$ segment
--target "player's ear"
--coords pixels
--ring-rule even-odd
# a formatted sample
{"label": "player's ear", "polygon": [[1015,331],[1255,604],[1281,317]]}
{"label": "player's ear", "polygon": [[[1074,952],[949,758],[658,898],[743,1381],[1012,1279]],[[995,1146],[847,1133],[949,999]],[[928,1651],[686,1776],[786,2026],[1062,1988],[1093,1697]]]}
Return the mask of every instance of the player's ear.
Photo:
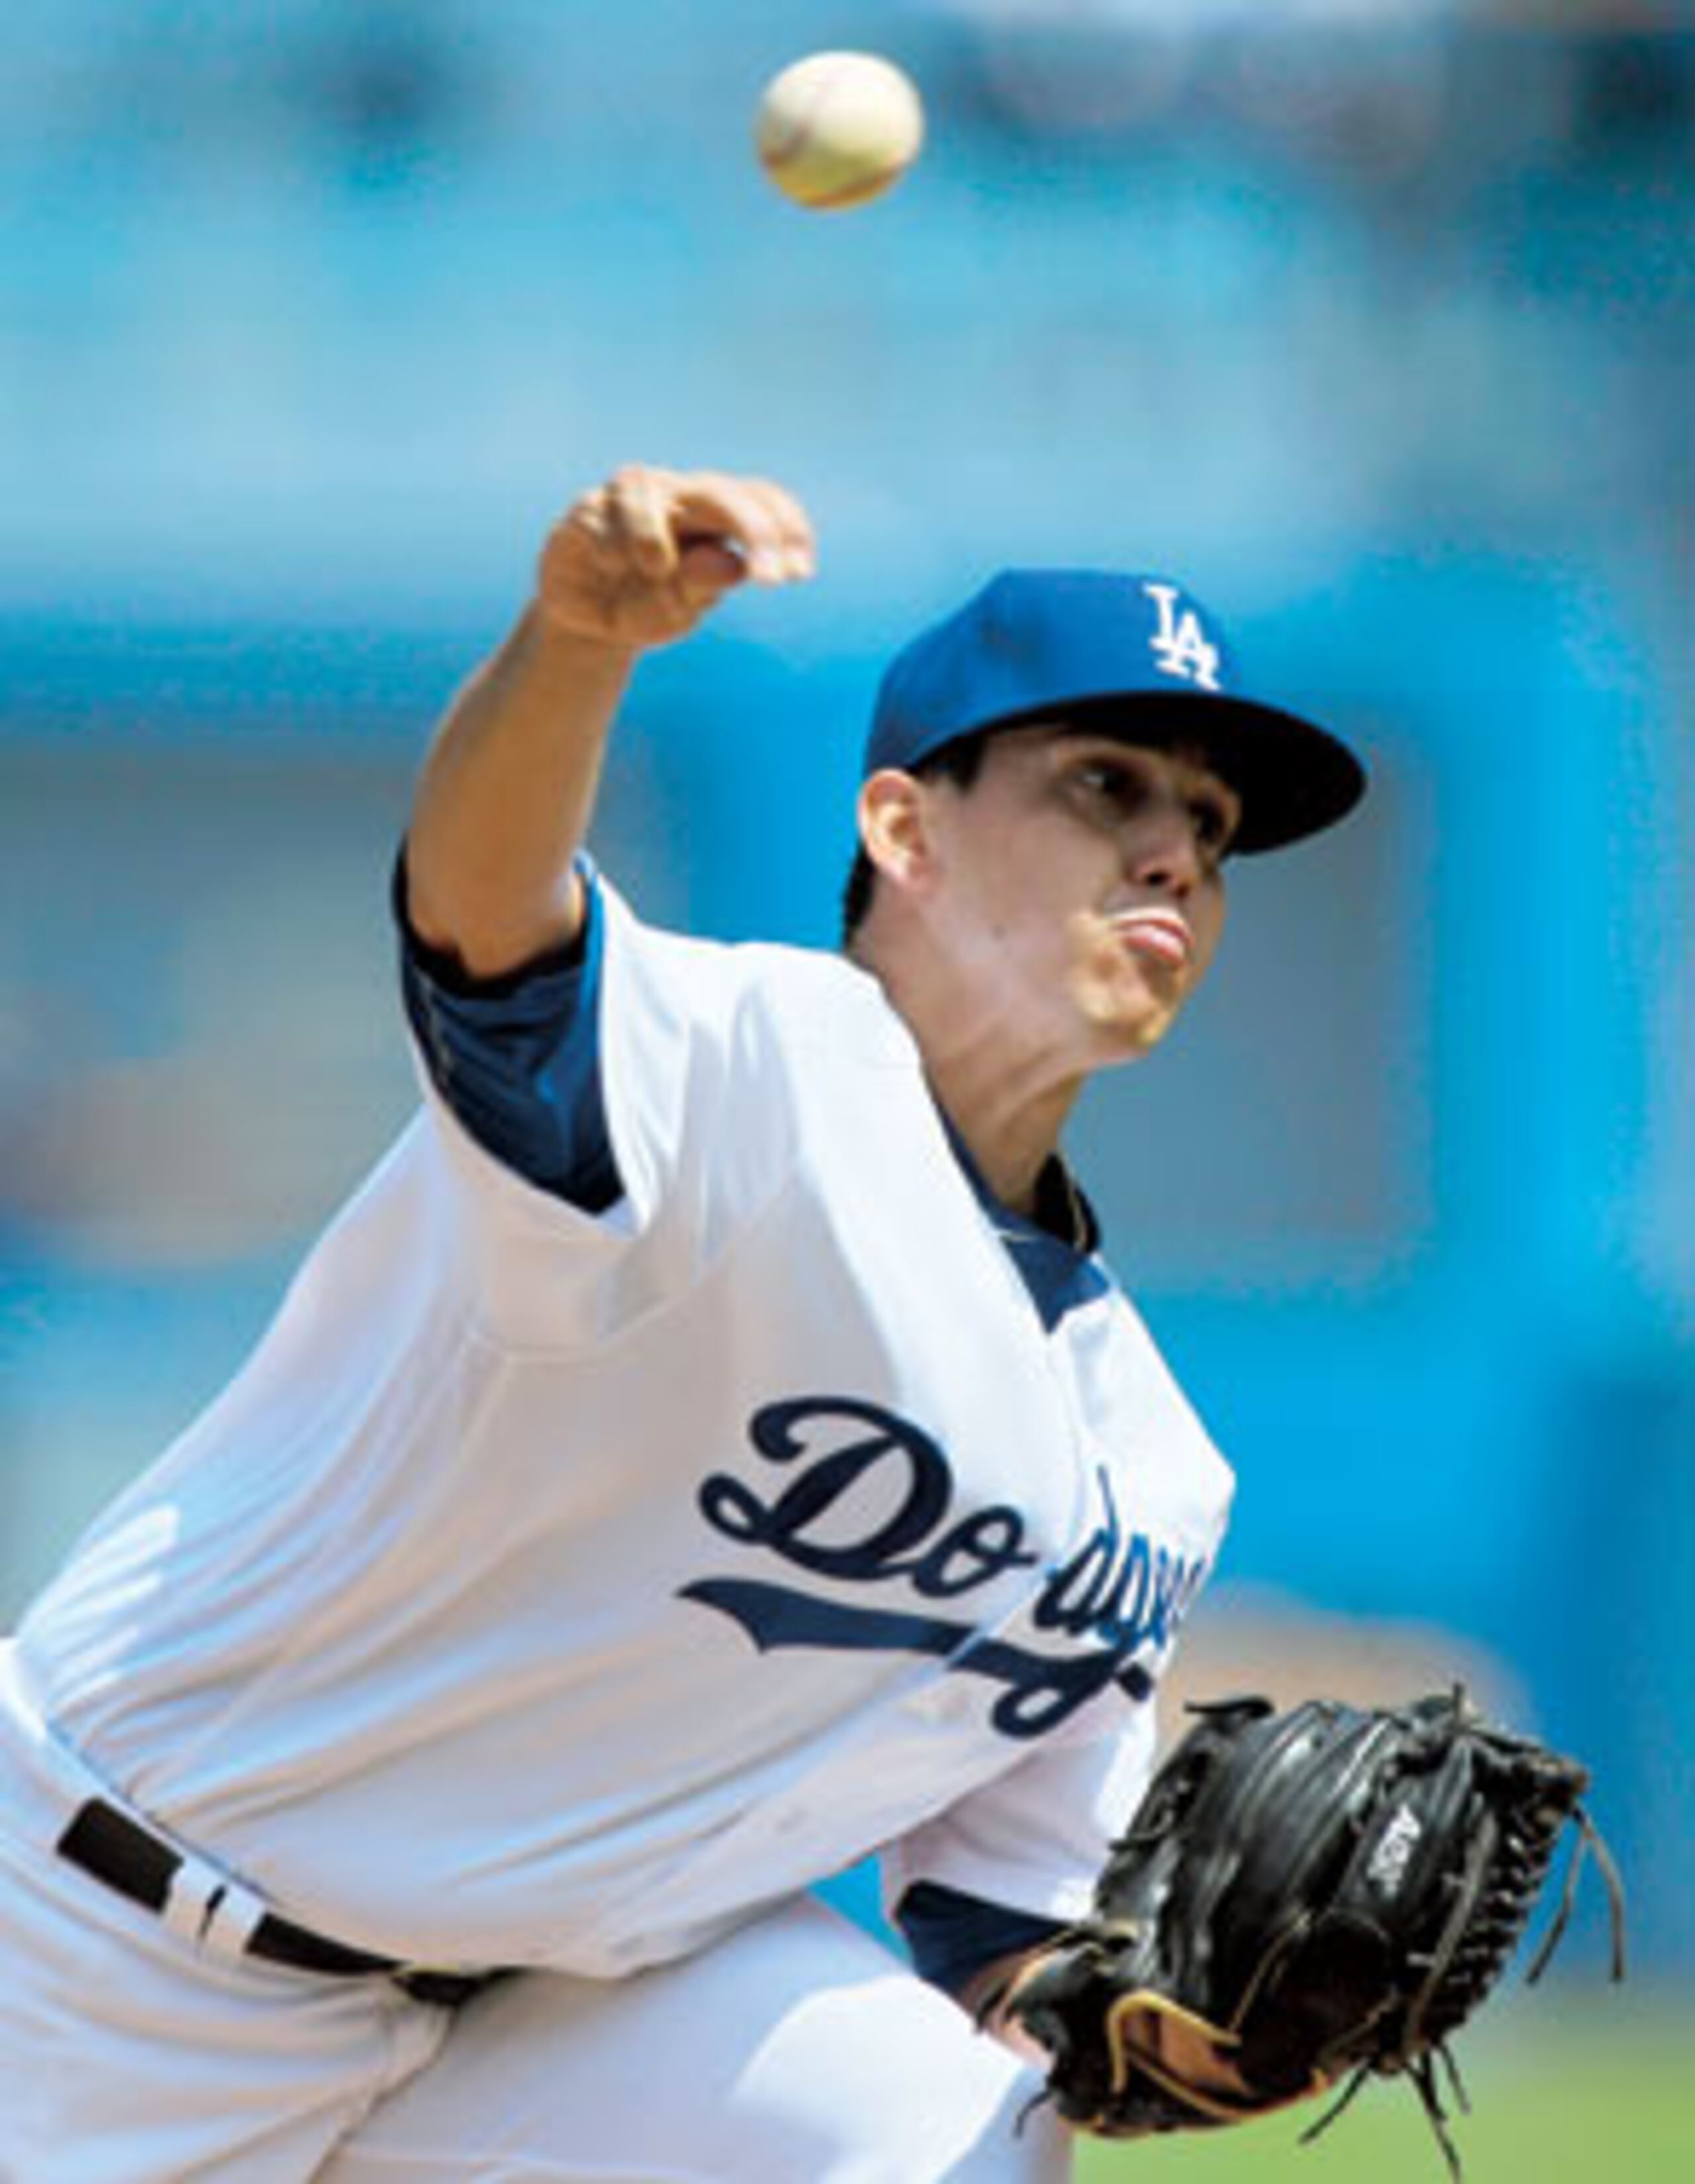
{"label": "player's ear", "polygon": [[934,871],[935,851],[924,784],[912,775],[890,767],[873,773],[862,784],[858,800],[859,830],[864,852],[880,875],[903,889],[921,889]]}

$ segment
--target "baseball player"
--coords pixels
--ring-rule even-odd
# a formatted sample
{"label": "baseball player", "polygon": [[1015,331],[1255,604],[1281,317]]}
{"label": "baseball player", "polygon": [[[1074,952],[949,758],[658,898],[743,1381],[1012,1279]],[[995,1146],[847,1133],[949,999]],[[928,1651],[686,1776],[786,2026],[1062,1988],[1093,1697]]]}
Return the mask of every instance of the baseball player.
{"label": "baseball player", "polygon": [[[579,499],[550,534],[515,630],[456,699],[423,766],[394,890],[421,1109],[312,1250],[255,1352],[206,1412],[96,1522],[0,1652],[0,2171],[19,2184],[137,2184],[170,2179],[705,2178],[736,2184],[1059,2177],[1067,2159],[1057,2125],[1014,2126],[1041,2080],[972,2015],[971,1999],[1075,1914],[1151,1763],[1155,1683],[1220,1548],[1231,1478],[1098,1254],[1095,1217],[1058,1149],[1066,1112],[1092,1072],[1148,1053],[1180,1015],[1220,940],[1226,857],[1295,840],[1342,816],[1364,785],[1358,762],[1322,730],[1242,696],[1217,623],[1174,582],[1080,571],[1008,571],[896,657],[881,685],[867,750],[843,951],[711,944],[647,927],[582,850],[608,735],[640,655],[688,632],[737,587],[809,577],[814,547],[803,510],[773,483],[633,466]],[[808,1892],[873,1851],[910,1953],[897,1955]]]}

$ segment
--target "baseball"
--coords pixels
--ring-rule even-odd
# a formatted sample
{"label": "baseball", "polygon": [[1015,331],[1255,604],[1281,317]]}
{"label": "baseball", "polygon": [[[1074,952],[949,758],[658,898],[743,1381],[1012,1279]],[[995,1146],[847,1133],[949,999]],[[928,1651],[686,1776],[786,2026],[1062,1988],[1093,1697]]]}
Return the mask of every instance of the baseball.
{"label": "baseball", "polygon": [[761,164],[775,186],[794,202],[814,210],[843,209],[866,203],[889,189],[914,162],[924,140],[924,113],[919,95],[910,79],[894,64],[873,53],[830,50],[812,54],[787,66],[767,85],[758,106],[754,138]]}

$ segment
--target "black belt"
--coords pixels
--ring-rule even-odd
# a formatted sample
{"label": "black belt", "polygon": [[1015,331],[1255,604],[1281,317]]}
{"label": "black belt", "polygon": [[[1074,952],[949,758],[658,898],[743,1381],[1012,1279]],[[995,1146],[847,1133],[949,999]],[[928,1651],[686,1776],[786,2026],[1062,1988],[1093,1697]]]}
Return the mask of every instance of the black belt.
{"label": "black belt", "polygon": [[[94,1797],[80,1807],[56,1844],[58,1854],[117,1892],[155,1913],[164,1913],[174,1878],[184,1863],[181,1854],[134,1819],[103,1799]],[[271,1912],[264,1913],[244,1941],[245,1953],[273,1964],[334,1977],[377,1976],[386,1978],[420,2001],[455,2006],[499,1975],[496,1973],[454,1973],[414,1967],[400,1960],[349,1947],[311,1931]]]}

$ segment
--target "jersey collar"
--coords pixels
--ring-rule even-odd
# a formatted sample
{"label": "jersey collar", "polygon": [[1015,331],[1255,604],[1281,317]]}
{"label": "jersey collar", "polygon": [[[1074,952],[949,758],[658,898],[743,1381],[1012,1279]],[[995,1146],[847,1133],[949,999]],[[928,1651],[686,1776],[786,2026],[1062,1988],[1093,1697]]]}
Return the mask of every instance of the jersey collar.
{"label": "jersey collar", "polygon": [[1096,1256],[1100,1240],[1099,1225],[1092,1207],[1059,1154],[1050,1156],[1039,1175],[1035,1196],[1038,1218],[1029,1217],[1008,1206],[992,1190],[958,1129],[943,1112],[941,1120],[954,1156],[1024,1284],[1047,1332],[1053,1334],[1068,1312],[1092,1303],[1110,1289],[1110,1279]]}

